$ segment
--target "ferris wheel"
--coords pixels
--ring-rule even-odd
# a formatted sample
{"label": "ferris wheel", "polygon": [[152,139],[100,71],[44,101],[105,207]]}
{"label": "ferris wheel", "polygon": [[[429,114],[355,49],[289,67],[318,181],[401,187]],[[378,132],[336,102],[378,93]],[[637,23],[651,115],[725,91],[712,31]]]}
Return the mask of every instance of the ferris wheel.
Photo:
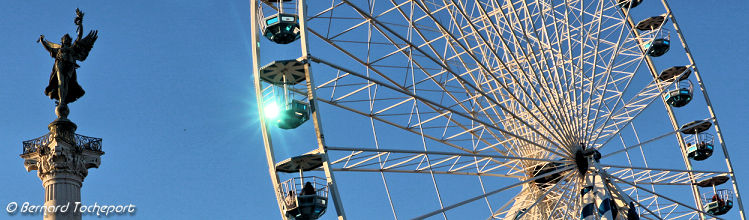
{"label": "ferris wheel", "polygon": [[254,79],[268,169],[281,216],[285,219],[737,219],[745,219],[731,160],[702,78],[667,0],[418,0],[414,1],[394,0],[261,0],[251,2],[252,48]]}

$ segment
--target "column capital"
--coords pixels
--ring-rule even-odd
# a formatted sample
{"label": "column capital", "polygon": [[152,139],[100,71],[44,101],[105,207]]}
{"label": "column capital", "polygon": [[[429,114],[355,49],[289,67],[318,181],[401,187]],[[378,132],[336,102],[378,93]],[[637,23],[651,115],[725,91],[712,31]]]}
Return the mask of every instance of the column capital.
{"label": "column capital", "polygon": [[38,177],[44,181],[55,176],[69,176],[67,175],[56,175],[59,174],[71,174],[77,176],[82,181],[87,176],[89,168],[98,168],[100,164],[100,158],[104,153],[101,149],[101,139],[80,135],[74,133],[77,127],[74,123],[66,119],[58,119],[49,124],[50,132],[38,138],[23,142],[23,154],[19,155],[24,159],[24,165],[27,171],[38,170]]}

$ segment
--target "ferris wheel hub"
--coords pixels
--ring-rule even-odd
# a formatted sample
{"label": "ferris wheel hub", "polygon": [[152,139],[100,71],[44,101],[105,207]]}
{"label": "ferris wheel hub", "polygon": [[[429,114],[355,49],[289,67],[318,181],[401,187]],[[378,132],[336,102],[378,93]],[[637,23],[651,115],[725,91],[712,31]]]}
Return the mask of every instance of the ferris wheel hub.
{"label": "ferris wheel hub", "polygon": [[597,163],[600,162],[601,155],[599,151],[594,148],[590,148],[586,149],[585,145],[581,145],[575,153],[574,160],[578,171],[581,177],[584,177],[587,172],[591,166],[593,162]]}

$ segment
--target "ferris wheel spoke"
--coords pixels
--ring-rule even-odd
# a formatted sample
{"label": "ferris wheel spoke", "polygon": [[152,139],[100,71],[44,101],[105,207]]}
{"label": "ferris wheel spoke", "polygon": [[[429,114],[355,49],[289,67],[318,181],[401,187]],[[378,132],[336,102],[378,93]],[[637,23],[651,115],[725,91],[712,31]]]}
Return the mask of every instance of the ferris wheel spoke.
{"label": "ferris wheel spoke", "polygon": [[[621,67],[627,63],[617,65],[613,62],[620,56],[620,51],[623,47],[622,38],[627,27],[622,20],[620,23],[620,31],[619,31],[616,43],[608,42],[603,42],[606,44],[611,44],[612,48],[605,49],[613,52],[609,56],[609,61],[600,68],[604,69],[604,78],[598,81],[603,81],[603,84],[596,85],[597,96],[596,98],[597,104],[594,105],[596,109],[595,114],[586,121],[591,122],[589,128],[589,129],[593,130],[599,118],[598,116],[602,111],[601,106],[608,106],[605,102],[607,100],[615,99],[614,106],[610,109],[617,109],[619,103],[619,99],[626,93],[632,79],[632,77],[639,67],[639,63],[632,72],[625,72],[621,74],[618,74],[616,78],[612,77],[612,72],[614,72],[614,68]],[[626,82],[621,91],[616,85],[622,81]],[[642,56],[639,58],[634,58],[634,60],[641,60],[638,62],[642,62]],[[599,35],[598,42],[602,41]],[[590,131],[585,133],[590,134],[594,132]],[[597,50],[595,53],[600,54]],[[593,65],[597,65],[595,61]],[[598,48],[598,43],[595,47]]]}
{"label": "ferris wheel spoke", "polygon": [[[524,93],[511,93],[501,94],[504,100],[515,100],[517,101],[523,97],[529,97],[528,93],[525,88],[521,86],[516,86],[523,83],[518,83],[518,79],[511,74],[513,73],[504,73],[501,69],[506,69],[507,64],[504,64],[502,60],[497,58],[496,52],[491,54],[494,55],[496,62],[501,64],[504,66],[499,68],[499,73],[489,75],[497,85],[501,85],[504,90],[509,91],[507,88],[515,89],[517,91],[521,91]],[[527,115],[531,115],[534,120],[530,121],[544,122],[545,121],[538,121],[538,118],[534,115],[542,115],[546,121],[545,122],[548,123],[548,118],[540,113],[536,108],[529,111],[529,109],[523,105],[525,111],[531,113]],[[495,76],[498,75],[504,79],[508,77],[506,76],[511,76],[509,82],[511,84],[504,83],[503,80],[496,80],[501,78]],[[528,83],[533,85],[533,82],[525,78]],[[494,49],[488,47],[487,51],[493,51]],[[534,102],[529,104],[538,107]],[[466,41],[463,43],[469,44],[471,41]],[[540,125],[543,127],[549,127],[542,124]],[[538,98],[542,100],[546,98],[544,98]],[[555,136],[556,139],[559,136]],[[554,124],[549,124],[552,126]],[[497,38],[501,38],[501,36]]]}
{"label": "ferris wheel spoke", "polygon": [[[514,165],[522,161],[558,162],[554,160],[523,157],[511,157],[499,155],[475,154],[447,152],[433,151],[424,151],[393,149],[356,148],[334,147],[326,147],[331,154],[331,163],[337,171],[351,171],[372,172],[376,171],[389,172],[414,173],[427,173],[431,170],[438,174],[471,175],[522,178],[524,174],[517,174],[517,171],[521,171]],[[472,167],[476,169],[475,172],[469,171]],[[336,157],[337,152],[344,153]]]}
{"label": "ferris wheel spoke", "polygon": [[[346,73],[346,75],[349,75],[349,73]],[[360,90],[358,91],[364,91],[362,90],[364,89]],[[381,74],[379,75],[383,75],[385,74]],[[449,90],[444,90],[447,91]],[[372,69],[371,67],[370,69]],[[313,31],[313,33],[314,33],[314,32]],[[380,84],[381,84],[381,83],[380,82]],[[500,107],[501,107],[501,106],[500,105]]]}
{"label": "ferris wheel spoke", "polygon": [[[579,213],[572,213],[575,211],[569,211],[570,207],[575,205],[578,201],[578,191],[579,186],[576,178],[571,178],[567,177],[562,188],[558,188],[545,198],[550,201],[555,201],[553,207],[538,211],[543,214],[539,216],[527,217],[524,219],[577,219],[580,216],[575,216]],[[556,185],[562,184],[561,181]],[[562,207],[558,205],[563,204]],[[545,218],[543,216],[548,216]]]}
{"label": "ferris wheel spoke", "polygon": [[[589,88],[579,92],[581,99],[582,95],[589,94],[585,106],[591,106],[585,109],[594,109],[595,104],[592,101],[596,100],[600,102],[603,99],[597,99],[593,98],[593,94],[601,94],[591,92],[599,90],[606,91],[605,87],[598,86],[600,82],[606,82],[610,73],[615,72],[612,68],[616,66],[612,63],[619,54],[616,51],[622,48],[621,38],[622,32],[625,28],[623,20],[611,17],[605,17],[607,20],[612,19],[616,20],[616,25],[604,28],[601,27],[600,23],[604,19],[599,15],[592,15],[591,22],[586,23],[580,20],[576,21],[586,28],[580,28],[581,36],[589,36],[577,42],[581,45],[581,50],[586,47],[590,48],[598,52],[594,52],[586,54],[581,52],[582,56],[576,56],[581,59],[580,63],[591,65],[586,69],[604,69],[603,74],[591,74],[591,77],[579,77],[578,82],[583,83],[581,88]],[[613,4],[604,6],[604,4],[595,5],[591,4],[586,7],[596,7],[598,11],[611,10],[617,7]],[[604,39],[617,33],[619,37],[612,41]],[[591,38],[595,39],[595,45],[591,45],[583,44]],[[589,14],[587,10],[582,10],[580,17],[584,17]],[[593,117],[588,111],[582,116],[587,117]],[[569,14],[570,8],[574,9],[574,7],[569,7],[565,6],[567,12],[565,15]],[[613,82],[604,84],[605,86],[613,85]],[[609,63],[605,62],[607,56]],[[599,34],[593,35],[589,33],[597,33]],[[596,89],[591,91],[592,87]],[[581,76],[583,74],[576,74]]]}
{"label": "ferris wheel spoke", "polygon": [[[577,199],[577,194],[578,188],[577,183],[573,185],[569,186],[569,188],[565,189],[559,198],[552,207],[549,211],[547,220],[570,218],[576,218],[566,211],[560,212],[557,211],[562,211],[562,209],[568,209],[570,205],[576,203]],[[571,180],[572,182],[577,181],[575,180]],[[558,205],[563,204],[562,207]]]}
{"label": "ferris wheel spoke", "polygon": [[[418,2],[414,2],[416,6],[419,6],[422,11],[438,26],[438,28],[442,30],[444,35],[448,36],[453,43],[458,45],[462,51],[471,58],[471,60],[485,72],[490,72],[490,68],[486,67],[477,57],[473,52],[451,33],[448,30],[440,21],[434,18],[431,11],[421,2],[416,1]],[[559,144],[546,137],[544,133],[536,131],[542,137],[548,141],[554,143],[558,146]],[[508,114],[512,115],[513,117],[518,118],[512,112],[508,111],[502,106],[498,105],[501,108]],[[513,93],[507,93],[516,100],[520,101]],[[529,126],[532,130],[536,130],[535,128],[530,126],[526,121],[520,121]],[[550,129],[543,124],[542,124],[541,125],[547,132]],[[396,32],[390,31],[392,34],[401,38]],[[489,101],[493,102],[494,104],[498,104],[496,100],[490,99]],[[541,121],[534,115],[532,115],[535,121]],[[493,74],[488,74],[492,77],[496,78]],[[530,113],[531,111],[526,108],[526,111]],[[481,93],[485,96],[487,95],[482,92]],[[383,28],[388,29],[385,25]],[[426,53],[422,52],[422,54],[427,55]],[[475,90],[481,92],[477,88]],[[555,133],[551,133],[553,137]],[[505,85],[500,83],[500,85],[506,86]],[[420,51],[417,47],[415,49]]]}
{"label": "ferris wheel spoke", "polygon": [[[588,141],[597,139],[598,137],[592,136],[597,132],[594,132],[599,120],[604,119],[604,124],[606,123],[613,110],[618,110],[620,100],[629,88],[632,77],[639,67],[639,62],[633,71],[622,71],[628,63],[624,63],[616,65],[612,62],[619,57],[621,47],[617,46],[613,51],[615,52],[611,57],[609,63],[605,64],[603,74],[604,76],[598,81],[604,83],[598,84],[596,89],[592,91],[591,96],[595,96],[595,98],[590,98],[597,104],[591,104],[590,109],[594,109],[594,113],[592,115],[588,114],[588,119],[586,125],[586,138]],[[614,100],[614,107],[609,107],[610,100]],[[619,72],[615,79],[611,74],[615,72]],[[638,58],[633,58],[633,60],[640,60],[642,63],[642,57]],[[623,88],[619,88],[619,84],[623,82]],[[620,69],[619,71],[614,71],[615,68]]]}
{"label": "ferris wheel spoke", "polygon": [[[450,60],[445,60],[442,55],[436,51],[433,45],[434,41],[440,40],[442,36],[432,39],[427,39],[423,33],[424,30],[435,32],[439,32],[414,23],[413,26],[405,26],[403,27],[410,27],[409,31],[414,30],[418,35],[425,43],[416,47],[419,48],[426,47],[431,50],[438,59],[446,63],[450,63]],[[383,36],[387,38],[390,43],[396,45],[404,45],[400,49],[393,52],[383,57],[368,63],[372,64],[378,61],[396,53],[401,53],[406,54],[409,59],[409,61],[413,62],[412,58],[419,55],[413,55],[407,54],[406,49],[409,49],[414,45],[405,43],[398,43],[390,37],[382,30],[379,27],[375,26],[379,32],[383,34]],[[447,71],[440,71],[438,74],[430,75],[428,70],[443,70],[439,68],[434,68],[424,67],[418,64],[418,62],[414,62],[423,72],[430,76],[425,79],[420,80],[415,84],[420,84],[428,80],[431,80],[433,77],[447,73]],[[397,6],[392,9],[397,9],[400,13],[409,23],[411,25],[412,21],[400,8],[400,6],[408,2],[401,3],[396,5],[396,2],[390,1]],[[388,23],[382,23],[382,25],[388,25],[403,26],[398,24]],[[475,82],[473,83],[480,84],[479,82]],[[411,42],[410,39],[406,42]]]}
{"label": "ferris wheel spoke", "polygon": [[[580,35],[581,40],[575,40],[582,50],[585,47],[582,41],[592,37],[582,38],[588,35],[586,34],[593,31],[596,25],[592,25],[598,23],[594,22],[601,19],[594,19],[594,21],[590,23],[591,25],[587,25],[589,30],[585,32],[583,28],[573,29],[571,31],[569,27],[573,21],[583,23],[578,20],[569,20],[570,11],[575,7],[571,7],[566,3],[561,3],[557,6],[552,6],[547,10],[554,10],[554,7],[558,7],[563,8],[564,14],[564,19],[556,17],[556,15],[561,13],[552,13],[551,19],[554,19],[550,22],[554,24],[553,32],[555,33],[557,39],[555,42],[556,47],[560,49],[564,48],[563,43],[561,42],[565,42],[562,36],[571,36],[574,30],[582,33],[574,35]],[[578,71],[575,70],[576,67],[579,68],[579,66],[569,66],[573,68],[567,71],[568,68],[561,68],[566,75],[565,79],[572,79],[571,83],[565,83],[567,87],[568,94],[574,93],[579,95],[565,95],[566,96],[572,97],[575,103],[582,103],[583,98],[581,95],[585,94],[584,90],[576,89],[572,89],[572,85],[583,83],[586,81],[590,81],[587,86],[589,89],[593,85],[591,79],[587,78],[582,78]],[[571,37],[567,37],[566,40],[567,43],[566,50],[568,54],[567,57],[573,57],[572,52],[573,45]],[[573,109],[569,110],[570,115],[580,115],[579,109],[571,110]],[[596,39],[596,43],[602,41],[600,37]],[[576,122],[575,123],[578,128],[580,127],[580,123]],[[557,24],[561,24],[561,29]],[[580,86],[576,86],[574,87],[583,88]],[[574,106],[580,106],[579,104]],[[598,7],[599,9],[602,5]]]}
{"label": "ferris wheel spoke", "polygon": [[[408,102],[413,99],[413,97],[403,98],[373,98],[370,96],[369,98],[371,101],[370,105],[375,103],[373,102],[377,100],[394,99],[402,99],[402,101],[384,108],[375,112],[370,109],[370,114],[385,116],[384,112],[396,107],[400,105]],[[416,127],[420,126],[424,123],[428,122],[441,117],[445,117],[452,121],[448,111],[438,111],[433,106],[428,106],[434,111],[435,116],[431,118],[421,121],[414,125],[410,125],[410,127]],[[341,104],[346,101],[342,101],[341,99],[345,98],[357,92],[361,92],[375,84],[368,80],[366,86],[357,89],[338,98],[334,98],[334,94],[331,94],[331,101],[336,103]],[[324,88],[329,84],[338,85],[339,88],[343,85],[336,83],[330,83],[333,81],[337,81],[342,79],[344,77],[338,76],[335,79],[325,83],[318,87],[317,89]],[[472,112],[466,109],[461,103],[465,102],[467,100],[458,101],[458,103],[452,106],[458,105],[463,108],[463,110],[467,112]],[[493,131],[487,131],[492,137],[494,139],[500,139]],[[489,117],[487,117],[490,122],[488,123],[497,124]],[[468,129],[463,127],[465,131],[471,131],[474,129]],[[336,86],[332,89],[335,94]],[[441,91],[450,91],[443,88]],[[398,113],[394,114],[390,113],[389,115],[397,115]],[[350,75],[347,72],[344,76]],[[452,123],[461,124],[454,121]],[[472,135],[475,135],[474,132],[471,132]],[[413,112],[410,112],[409,115],[413,114]],[[362,102],[367,100],[361,100]],[[404,112],[399,114],[405,114]],[[487,113],[482,110],[485,114]]]}
{"label": "ferris wheel spoke", "polygon": [[497,193],[520,186],[522,185],[548,176],[560,173],[574,169],[571,165],[568,167],[563,169],[559,169],[540,175],[521,181],[512,184],[490,192],[467,199],[449,206],[447,206],[441,209],[433,211],[415,218],[413,219],[424,219],[450,210],[464,205]]}
{"label": "ferris wheel spoke", "polygon": [[[590,142],[590,140],[599,140],[601,132],[604,127],[611,119],[614,113],[619,113],[621,112],[616,112],[631,106],[625,106],[620,109],[618,105],[623,104],[622,97],[628,89],[631,83],[632,77],[639,67],[639,63],[638,64],[634,71],[630,73],[623,73],[627,76],[622,77],[615,81],[626,81],[622,89],[620,90],[614,86],[611,90],[613,94],[606,99],[614,99],[614,107],[609,107],[609,102],[602,102],[605,100],[602,99],[598,106],[598,110],[597,113],[605,111],[606,113],[599,117],[594,117],[591,124],[590,129],[587,133],[591,139],[586,142]],[[631,120],[629,120],[628,123],[622,123],[609,125],[615,127],[614,129],[617,130],[624,128],[623,124],[631,124]],[[621,114],[623,114],[627,117],[631,117],[631,112],[625,112]],[[598,123],[599,119],[604,119],[602,123]],[[639,58],[640,62],[644,59]]]}
{"label": "ferris wheel spoke", "polygon": [[704,180],[712,178],[716,176],[729,175],[731,172],[721,171],[699,170],[667,169],[663,168],[635,167],[631,166],[611,165],[601,164],[602,167],[609,168],[610,175],[615,175],[620,178],[632,180],[633,183],[655,185],[691,185]]}
{"label": "ferris wheel spoke", "polygon": [[[500,141],[489,137],[478,136],[480,142],[496,142],[478,150],[473,150],[462,147],[458,145],[464,141],[457,139],[445,139],[444,130],[449,129],[462,128],[458,126],[444,126],[424,127],[420,130],[415,129],[418,125],[401,125],[385,118],[367,113],[336,103],[321,99],[320,101],[334,106],[339,107],[358,114],[369,117],[373,119],[410,132],[421,135],[421,134],[430,139],[461,150],[465,152],[483,152],[487,150],[492,149],[500,153],[505,154],[509,153],[514,155],[512,151],[504,150],[497,148],[509,140]],[[428,130],[433,130],[437,129],[444,132],[435,134],[438,136],[433,136],[423,131]],[[442,137],[439,136],[441,133]]]}
{"label": "ferris wheel spoke", "polygon": [[[551,28],[555,41],[549,40],[549,50],[552,54],[553,59],[552,60],[554,67],[558,90],[567,92],[560,92],[563,101],[562,106],[566,106],[568,120],[574,129],[579,130],[581,127],[580,120],[576,120],[576,116],[579,112],[579,109],[575,107],[576,99],[575,90],[571,88],[574,83],[572,75],[573,70],[569,70],[565,65],[570,66],[571,54],[571,50],[564,50],[562,48],[571,48],[571,44],[569,34],[569,26],[561,22],[563,19],[556,17],[560,13],[553,7],[561,7],[552,5],[554,4],[537,1],[537,3],[544,6],[543,10],[552,11],[551,16],[546,17],[544,12],[539,14],[546,19],[542,19],[542,22],[550,18]],[[563,53],[567,51],[567,56]],[[543,31],[546,33],[549,31]]]}
{"label": "ferris wheel spoke", "polygon": [[[601,37],[600,37],[602,17],[602,13],[596,13],[592,15],[590,30],[584,32],[580,36],[585,39],[581,41],[582,46],[581,49],[588,46],[585,42],[591,38],[595,38],[595,44],[590,46],[594,48],[591,55],[593,60],[589,61],[590,58],[583,55],[586,54],[581,51],[580,61],[581,69],[585,70],[585,63],[590,62],[592,72],[588,89],[587,110],[586,114],[588,118],[586,121],[589,122],[591,118],[590,110],[593,109],[594,102],[595,102],[603,98],[603,94],[594,98],[594,90],[596,91],[601,90],[595,79],[597,75],[604,75],[598,79],[599,83],[602,80],[607,81],[606,71],[600,74],[595,73],[599,72],[597,66],[597,62],[599,58],[599,53]],[[598,1],[601,9],[596,9],[597,11],[603,9],[603,1]],[[592,119],[596,117],[599,111],[594,111]],[[594,37],[592,33],[597,33],[599,36]],[[593,31],[591,30],[596,27],[597,30]],[[606,85],[602,85],[604,86],[603,90],[605,91]],[[594,7],[599,8],[599,5]]]}
{"label": "ferris wheel spoke", "polygon": [[598,128],[596,134],[596,138],[592,139],[592,146],[598,144],[599,140],[603,140],[597,147],[599,150],[615,137],[615,135],[622,131],[622,129],[627,127],[627,124],[636,118],[660,96],[663,92],[663,89],[661,89],[672,82],[663,82],[655,79],[641,90],[631,99],[619,109],[615,109],[613,113],[608,114],[607,118]]}
{"label": "ferris wheel spoke", "polygon": [[[485,184],[482,176],[477,176],[477,179],[479,183],[481,190],[482,193],[486,193],[486,186]],[[484,200],[486,203],[489,214],[495,212],[492,210],[494,210],[490,201],[489,198],[485,197]],[[476,171],[478,172],[480,169],[477,163],[475,166]],[[477,162],[478,158],[474,156],[473,158],[475,162],[476,160]]]}
{"label": "ferris wheel spoke", "polygon": [[[419,135],[423,135],[427,138],[438,142],[457,149],[461,150],[465,152],[472,152],[473,150],[465,148],[461,146],[457,143],[453,143],[450,141],[443,140],[440,136],[433,136],[429,134],[426,134],[422,131],[420,131],[411,126],[405,125],[400,124],[384,118],[364,112],[358,110],[341,104],[322,99],[317,100],[319,101],[337,107],[338,107],[351,112],[356,113],[363,116],[371,118],[378,121],[410,132]],[[502,152],[498,148],[498,152]]]}
{"label": "ferris wheel spoke", "polygon": [[[409,96],[422,103],[433,107],[437,109],[439,113],[443,113],[446,111],[451,112],[451,116],[449,120],[454,123],[458,119],[467,119],[467,120],[479,123],[488,129],[500,132],[502,134],[513,138],[524,143],[538,147],[546,150],[550,153],[564,157],[565,154],[553,150],[547,147],[527,139],[522,136],[498,127],[492,124],[476,118],[460,111],[457,111],[425,98],[414,94],[409,91],[402,90],[390,85],[382,83],[375,79],[373,79],[346,69],[333,64],[315,57],[308,57],[313,61],[321,63],[330,66],[348,73],[349,74],[374,83],[378,84],[380,88],[386,88],[398,93]],[[346,107],[332,101],[321,99],[317,101],[320,101],[340,107]],[[360,111],[356,111],[368,117],[375,117],[370,114]],[[418,134],[422,134],[418,131],[414,131],[412,127],[407,129]],[[348,107],[344,109],[351,111],[355,109]],[[397,127],[405,128],[410,126],[401,125]],[[435,140],[442,142],[440,138],[432,138]],[[392,125],[398,125],[398,123],[389,122]],[[472,151],[462,148],[467,152]],[[533,131],[538,131],[536,130],[530,129]]]}
{"label": "ferris wheel spoke", "polygon": [[[490,37],[494,36],[501,44],[504,50],[505,54],[509,54],[510,57],[514,62],[510,64],[506,64],[497,53],[495,48],[491,46],[496,43],[487,43],[487,49],[497,62],[501,64],[503,69],[512,69],[510,67],[522,67],[521,59],[525,63],[534,60],[536,64],[534,69],[532,65],[528,65],[530,71],[525,71],[524,68],[519,68],[519,75],[523,76],[523,82],[529,84],[529,91],[536,96],[528,95],[527,91],[524,96],[532,97],[536,97],[544,108],[548,115],[539,113],[549,124],[556,128],[560,129],[563,133],[570,130],[565,128],[556,121],[547,119],[549,116],[559,118],[561,118],[555,108],[550,107],[544,100],[550,101],[555,100],[548,92],[548,82],[543,82],[539,77],[544,75],[537,72],[543,70],[535,56],[530,56],[522,50],[522,59],[513,55],[510,51],[510,45],[514,45],[516,48],[521,45],[520,39],[514,31],[509,31],[511,36],[512,42],[508,42],[506,38],[502,33],[495,22],[489,17],[489,14],[497,14],[497,11],[502,14],[502,18],[506,21],[516,21],[508,19],[507,14],[500,8],[495,8],[489,12],[480,2],[475,1],[474,8],[479,8],[480,16],[475,18],[476,22],[489,23],[485,26],[491,27],[494,32],[489,32],[486,28],[482,28],[486,33]],[[522,37],[526,42],[525,46],[531,46],[527,31]],[[475,25],[468,19],[469,24],[473,27],[473,31],[477,32]],[[476,34],[483,41],[487,42],[482,35]],[[540,106],[534,102],[531,103],[537,108]],[[465,11],[466,5],[463,10],[457,10],[461,12]],[[514,82],[519,82],[516,77]],[[494,1],[495,5],[500,4]],[[515,26],[520,25],[515,23]]]}
{"label": "ferris wheel spoke", "polygon": [[631,201],[638,206],[643,209],[651,215],[652,216],[649,216],[641,214],[639,216],[647,219],[651,219],[655,218],[660,220],[664,219],[660,217],[661,215],[655,213],[648,208],[648,206],[642,204],[639,200],[633,198],[628,194],[624,193],[620,193],[624,196],[625,196]]}
{"label": "ferris wheel spoke", "polygon": [[[562,211],[562,217],[564,218],[571,219],[575,219],[579,218],[579,213],[575,212],[578,211],[582,207],[579,194],[577,193],[572,193],[572,195],[570,198],[571,202],[567,202],[569,203],[564,207],[565,209],[563,213]],[[573,191],[575,192],[579,191],[579,187],[578,185],[578,190]]]}
{"label": "ferris wheel spoke", "polygon": [[[650,210],[646,205],[641,207],[650,213],[652,213],[654,218],[662,219],[662,210],[670,208],[670,212],[665,215],[667,218],[671,213],[671,211],[675,210],[678,206],[678,204],[673,204],[663,207],[661,205],[658,201],[658,195],[654,195],[645,199],[641,199],[636,187],[632,187],[628,189],[623,190],[609,178],[604,177],[603,180],[607,189],[617,205],[618,212],[620,216],[629,216],[629,210],[633,209],[633,203],[641,204],[641,202],[646,201],[652,198],[650,205],[655,203],[656,207],[655,211],[658,212],[657,215]],[[635,200],[629,195],[636,192],[638,200]],[[626,193],[625,194],[625,190],[630,190],[632,193]],[[595,165],[600,169],[601,168],[600,164]],[[602,172],[605,174],[608,174],[607,170]],[[645,216],[641,214],[640,216]]]}
{"label": "ferris wheel spoke", "polygon": [[[570,211],[569,208],[572,207],[574,208],[581,201],[579,192],[581,187],[580,183],[577,179],[569,180],[575,183],[564,190],[568,193],[559,199],[565,204],[561,207],[552,209],[551,208],[549,216],[553,219],[561,218],[572,219],[578,219],[580,213],[574,213],[577,211],[575,210]],[[561,211],[562,207],[566,209],[561,215],[554,216],[554,211]]]}
{"label": "ferris wheel spoke", "polygon": [[[634,167],[630,153],[627,148],[623,135],[620,133],[617,135],[621,141],[627,159],[628,167]],[[628,125],[630,125],[634,134],[634,136],[638,144],[642,144],[636,129],[633,123],[629,121]],[[650,168],[642,148],[639,148],[645,168]],[[646,179],[651,183],[655,182],[649,172]],[[638,200],[641,194],[634,188],[633,192]],[[655,191],[655,184],[649,184],[651,190]],[[633,176],[635,175],[634,169],[630,169],[629,174]],[[656,207],[656,211],[661,209],[659,203],[655,203]],[[638,184],[644,184],[641,182],[633,181],[634,183]],[[615,188],[617,186],[612,184]],[[629,197],[631,201],[631,197],[627,196]],[[647,185],[647,183],[643,183],[645,184]],[[660,210],[659,215],[660,217]]]}
{"label": "ferris wheel spoke", "polygon": [[[487,219],[502,219],[498,217],[495,216],[499,216],[504,215],[508,212],[511,211],[512,205],[514,201],[513,199],[509,199],[503,204],[504,205],[492,213],[490,217]],[[523,188],[511,198],[516,198],[526,193],[531,189],[527,187]]]}
{"label": "ferris wheel spoke", "polygon": [[[504,62],[497,53],[495,48],[491,46],[493,44],[487,44],[488,49],[491,53],[498,63],[502,64],[502,68],[510,70],[510,66],[514,66],[521,67],[518,75],[523,76],[523,82],[519,81],[513,74],[509,74],[515,82],[521,84],[524,82],[528,84],[530,88],[528,89],[533,95],[528,94],[527,90],[523,96],[534,98],[538,100],[530,103],[537,109],[543,106],[545,114],[539,111],[539,115],[543,117],[546,123],[558,130],[566,136],[570,136],[571,129],[562,124],[556,120],[550,120],[549,117],[560,118],[557,108],[550,106],[550,101],[556,102],[556,98],[551,95],[548,90],[548,81],[538,72],[543,70],[533,49],[534,56],[531,56],[523,50],[519,50],[522,54],[523,58],[521,59],[510,52],[510,45],[517,47],[523,45],[520,41],[515,31],[510,31],[512,42],[508,42],[502,34],[497,25],[487,14],[496,14],[497,10],[505,21],[515,21],[508,18],[507,14],[500,8],[495,8],[494,11],[487,12],[480,2],[476,1],[475,6],[481,12],[481,16],[476,19],[481,19],[484,23],[488,23],[494,32],[487,32],[487,35],[494,33],[501,43],[505,53],[509,55],[514,62],[509,65]],[[532,47],[531,41],[527,33],[521,24],[515,24],[515,26],[520,26],[524,33],[522,39],[526,42],[525,46]],[[525,64],[535,60],[535,68],[529,64],[527,68],[531,71],[526,71],[520,62],[522,59]],[[467,20],[476,33],[475,25],[469,20]],[[519,17],[515,9],[513,7],[514,17]],[[482,35],[476,34],[484,41],[486,41]],[[513,6],[511,3],[507,5]],[[466,10],[458,10],[462,12]],[[541,102],[540,106],[537,102]],[[569,145],[571,143],[564,143]]]}
{"label": "ferris wheel spoke", "polygon": [[592,27],[587,26],[584,19],[586,14],[584,6],[584,1],[566,1],[564,3],[566,16],[564,21],[567,27],[574,26],[572,29],[568,29],[568,37],[572,44],[568,49],[569,57],[574,58],[570,60],[574,69],[570,72],[575,81],[577,106],[580,108],[578,117],[583,121],[581,129],[583,130],[581,136],[585,137],[584,129],[586,129],[588,122],[584,120],[589,117],[589,107],[588,102],[592,96],[587,88],[593,86],[593,82],[595,71],[587,71],[592,72],[590,77],[586,77],[586,71],[583,65],[586,58],[585,49],[589,47],[585,42],[589,39],[585,37]]}
{"label": "ferris wheel spoke", "polygon": [[[530,21],[531,30],[539,41],[537,43],[542,59],[546,65],[546,71],[549,71],[549,75],[553,71],[555,75],[551,78],[555,78],[559,79],[559,69],[565,70],[559,67],[555,58],[548,58],[546,50],[553,52],[554,46],[548,34],[547,27],[551,25],[546,24],[546,16],[543,12],[548,5],[538,1],[535,2],[536,8],[535,16],[531,16],[530,12],[531,10],[526,1],[522,1],[525,11],[525,15]],[[547,86],[547,91],[556,95],[556,106],[561,114],[560,118],[563,120],[569,130],[568,133],[571,137],[576,134],[572,131],[576,129],[574,124],[575,122],[572,118],[572,114],[574,113],[568,104],[569,100],[560,101],[560,96],[564,97],[564,93],[560,91],[562,87],[561,80],[558,80],[557,86],[549,82],[543,75],[541,75]],[[553,22],[554,32],[557,39],[556,48],[560,50],[561,46],[559,40],[560,36],[557,30],[557,22]],[[534,17],[540,17],[541,28],[543,34],[543,38],[538,32],[538,30],[533,19]],[[512,11],[517,14],[517,10]],[[553,10],[553,8],[549,8],[548,10]],[[565,77],[565,84],[567,83]],[[526,37],[526,41],[529,41]],[[535,50],[533,50],[535,56]]]}
{"label": "ferris wheel spoke", "polygon": [[[557,40],[557,49],[560,53],[559,57],[562,59],[560,67],[564,76],[563,78],[566,86],[563,90],[567,91],[566,95],[570,106],[574,109],[570,114],[576,119],[575,121],[576,129],[581,130],[583,124],[580,116],[581,114],[581,106],[579,103],[576,86],[578,82],[575,76],[576,67],[572,61],[573,56],[572,51],[573,46],[572,39],[573,35],[571,33],[570,26],[568,22],[569,18],[569,8],[566,1],[555,6],[551,2],[552,17]],[[578,137],[582,135],[582,133],[578,133]],[[553,7],[562,8],[557,10]],[[556,16],[560,13],[560,17]]]}
{"label": "ferris wheel spoke", "polygon": [[[526,211],[516,214],[514,218],[518,219],[522,219],[529,213],[533,212],[535,207],[542,201],[547,200],[552,200],[546,197],[550,195],[550,193],[557,190],[559,186],[564,185],[565,187],[570,185],[573,182],[569,181],[564,181],[564,184],[560,182],[562,181],[556,183],[549,189],[539,195],[537,195],[535,199],[531,199],[534,201],[528,206],[522,208]],[[574,172],[568,172],[561,180],[566,180],[571,176],[575,174]],[[538,210],[538,212],[543,213],[548,213],[548,210]],[[534,194],[539,194],[538,192]]]}

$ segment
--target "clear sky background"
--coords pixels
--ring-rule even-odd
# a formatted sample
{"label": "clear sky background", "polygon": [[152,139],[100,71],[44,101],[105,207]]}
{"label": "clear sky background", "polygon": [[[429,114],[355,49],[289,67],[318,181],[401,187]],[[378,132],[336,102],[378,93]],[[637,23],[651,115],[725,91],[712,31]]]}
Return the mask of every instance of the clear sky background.
{"label": "clear sky background", "polygon": [[[43,189],[35,171],[27,173],[19,156],[22,150],[22,141],[39,137],[47,132],[47,124],[55,119],[53,102],[43,95],[53,63],[47,52],[35,40],[42,34],[55,43],[65,33],[75,34],[74,11],[77,6],[86,13],[84,28],[99,30],[99,38],[89,57],[78,70],[78,80],[87,93],[84,97],[72,104],[69,118],[77,124],[79,134],[103,138],[104,154],[100,169],[91,169],[82,189],[83,203],[134,204],[139,208],[135,216],[116,216],[111,219],[280,219],[268,175],[251,77],[249,1],[137,1],[7,1],[0,8],[0,50],[0,200],[3,209],[10,201],[43,204]],[[680,0],[671,4],[697,62],[716,111],[740,183],[749,183],[748,161],[743,157],[749,152],[746,87],[749,80],[749,53],[747,25],[749,8],[744,1],[714,1]],[[366,199],[356,195],[358,191],[344,191],[344,200],[352,205],[351,213],[366,213]],[[323,115],[326,132],[335,132],[339,125],[334,115]],[[9,216],[2,211],[0,219],[40,219],[42,216]],[[749,190],[745,185],[739,188],[746,194]]]}

